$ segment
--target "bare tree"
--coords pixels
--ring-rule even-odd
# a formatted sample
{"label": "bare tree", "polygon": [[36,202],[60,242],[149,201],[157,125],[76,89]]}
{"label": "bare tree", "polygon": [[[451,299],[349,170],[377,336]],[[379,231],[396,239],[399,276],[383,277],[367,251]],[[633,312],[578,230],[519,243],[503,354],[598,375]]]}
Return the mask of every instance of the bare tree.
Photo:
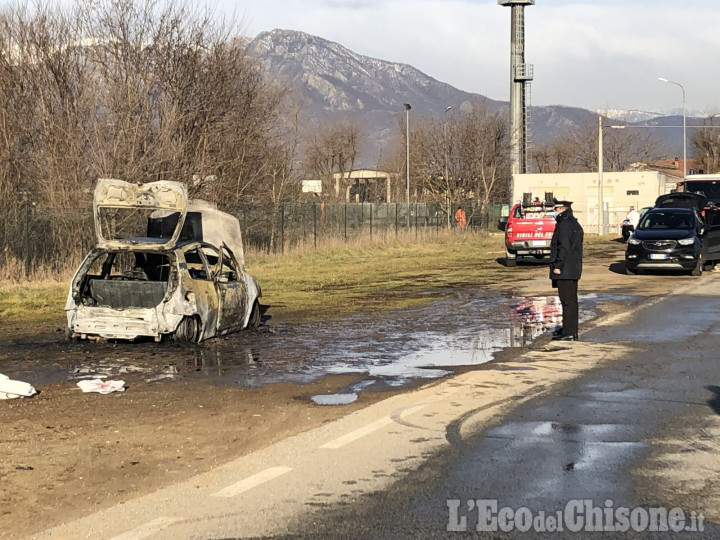
{"label": "bare tree", "polygon": [[555,139],[550,143],[542,143],[535,146],[532,151],[531,158],[537,172],[542,173],[563,173],[572,172],[577,166],[577,155],[574,137],[568,133],[564,133]]}
{"label": "bare tree", "polygon": [[509,152],[510,148],[508,130],[508,123],[505,113],[490,114],[484,106],[473,105],[463,121],[460,143],[460,162],[463,166],[460,176],[466,179],[466,197],[473,192],[480,205],[480,209],[484,211],[490,201],[497,195],[497,188],[505,188],[509,183]]}
{"label": "bare tree", "polygon": [[346,119],[342,119],[337,122],[326,124],[318,129],[307,144],[305,151],[305,169],[307,174],[318,176],[326,186],[334,184],[330,193],[334,193],[334,199],[345,200],[346,181],[334,181],[334,174],[339,173],[340,178],[344,178],[353,170],[360,151],[360,128],[358,124]]}
{"label": "bare tree", "polygon": [[[298,162],[299,132],[298,109],[294,114],[287,115],[284,125],[284,132],[278,136],[274,143],[268,145],[266,166],[268,173],[263,184],[265,188],[264,192],[267,197],[272,209],[269,239],[270,241],[269,249],[274,250],[278,242],[279,226],[279,217],[285,203],[297,201],[300,190],[300,171],[296,165]],[[261,198],[258,202],[265,202]]]}
{"label": "bare tree", "polygon": [[500,197],[502,192],[506,192],[509,181],[509,152],[508,123],[504,114],[490,113],[483,104],[474,103],[462,108],[447,125],[444,120],[432,119],[420,122],[414,133],[411,162],[416,164],[414,177],[424,187],[423,196],[445,207],[446,197],[454,204],[474,199],[476,210],[484,209],[490,201]]}
{"label": "bare tree", "polygon": [[[621,123],[612,123],[619,128],[610,127],[610,122],[603,120],[603,161],[604,169],[610,171],[625,171],[632,163],[643,162],[648,163],[664,157],[661,144],[650,128],[629,126]],[[572,133],[577,153],[575,161],[579,172],[585,172],[596,171],[598,166],[599,136],[599,129],[597,122],[587,122]]]}
{"label": "bare tree", "polygon": [[707,173],[713,173],[720,172],[720,130],[717,115],[712,115],[705,122],[705,127],[693,130],[691,137],[691,144],[701,164],[701,170]]}
{"label": "bare tree", "polygon": [[167,179],[188,182],[193,196],[200,194],[229,209],[253,200],[277,200],[278,155],[286,155],[282,144],[293,144],[279,119],[286,90],[266,82],[256,62],[247,55],[244,41],[233,38],[236,28],[217,24],[211,12],[190,8],[188,4],[155,0],[78,0],[72,5],[13,6],[0,13],[0,193],[3,204],[16,209],[19,198],[57,210],[57,215],[45,215],[47,235],[60,249],[77,241],[78,235],[85,234],[89,224],[78,222],[76,208],[89,203],[88,193],[97,177],[111,176],[137,182]]}

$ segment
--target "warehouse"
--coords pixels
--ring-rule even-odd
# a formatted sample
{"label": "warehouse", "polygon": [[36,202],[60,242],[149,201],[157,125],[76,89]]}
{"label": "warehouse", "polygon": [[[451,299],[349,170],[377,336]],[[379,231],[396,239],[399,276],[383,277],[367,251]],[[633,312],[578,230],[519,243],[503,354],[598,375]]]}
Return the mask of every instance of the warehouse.
{"label": "warehouse", "polygon": [[519,174],[513,175],[512,192],[512,203],[520,201],[525,193],[531,193],[533,198],[538,197],[543,201],[547,195],[556,199],[573,201],[573,212],[587,233],[601,233],[600,223],[604,224],[602,234],[619,234],[621,224],[630,207],[640,208],[653,205],[656,198],[675,189],[679,177],[656,171],[643,171],[641,172],[606,172],[602,174],[602,204],[604,211],[603,219],[599,220],[598,204],[600,197],[599,188],[599,176],[598,172],[586,173]]}

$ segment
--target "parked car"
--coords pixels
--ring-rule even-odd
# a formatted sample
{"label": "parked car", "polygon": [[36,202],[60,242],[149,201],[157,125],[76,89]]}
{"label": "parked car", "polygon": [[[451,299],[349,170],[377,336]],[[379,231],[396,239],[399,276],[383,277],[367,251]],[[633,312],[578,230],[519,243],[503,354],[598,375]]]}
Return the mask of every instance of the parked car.
{"label": "parked car", "polygon": [[188,200],[186,185],[176,182],[162,181],[139,185],[113,179],[99,179],[96,187],[93,204],[97,244],[84,259],[72,280],[66,304],[68,337],[87,339],[118,339],[129,340],[146,337],[159,341],[167,337],[186,342],[198,342],[260,324],[260,304],[261,290],[255,279],[244,271],[242,239],[238,220],[207,201]]}
{"label": "parked car", "polygon": [[625,256],[626,270],[627,274],[636,274],[639,270],[652,269],[686,270],[696,277],[702,274],[703,266],[719,255],[711,247],[717,240],[717,233],[709,236],[701,213],[706,205],[706,199],[700,195],[688,193],[672,193],[658,197],[655,206],[646,212],[641,219],[637,229],[628,239]]}

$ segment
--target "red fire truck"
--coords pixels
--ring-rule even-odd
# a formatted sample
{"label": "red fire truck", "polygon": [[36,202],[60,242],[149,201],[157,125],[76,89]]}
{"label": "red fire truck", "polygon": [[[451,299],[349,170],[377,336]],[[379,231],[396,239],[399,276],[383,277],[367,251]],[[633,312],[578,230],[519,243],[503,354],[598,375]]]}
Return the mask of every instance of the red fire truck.
{"label": "red fire truck", "polygon": [[537,259],[550,258],[550,245],[556,222],[553,206],[553,193],[546,193],[543,201],[529,193],[524,193],[522,201],[513,205],[506,220],[501,219],[499,228],[505,231],[506,265],[512,267],[516,266],[518,257],[533,257]]}

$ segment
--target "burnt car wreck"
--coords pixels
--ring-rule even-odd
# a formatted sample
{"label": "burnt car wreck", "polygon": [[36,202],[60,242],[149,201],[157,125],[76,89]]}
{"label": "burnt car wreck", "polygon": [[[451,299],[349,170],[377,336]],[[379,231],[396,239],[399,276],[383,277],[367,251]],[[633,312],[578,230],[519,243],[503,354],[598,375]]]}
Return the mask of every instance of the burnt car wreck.
{"label": "burnt car wreck", "polygon": [[95,191],[93,205],[97,244],[84,259],[72,280],[65,308],[67,316],[67,334],[69,338],[131,340],[144,337],[159,341],[169,337],[186,342],[196,342],[259,325],[261,289],[255,280],[245,272],[241,232],[238,220],[206,201],[188,199],[186,185],[176,182],[162,181],[139,185],[113,179],[99,179]]}

